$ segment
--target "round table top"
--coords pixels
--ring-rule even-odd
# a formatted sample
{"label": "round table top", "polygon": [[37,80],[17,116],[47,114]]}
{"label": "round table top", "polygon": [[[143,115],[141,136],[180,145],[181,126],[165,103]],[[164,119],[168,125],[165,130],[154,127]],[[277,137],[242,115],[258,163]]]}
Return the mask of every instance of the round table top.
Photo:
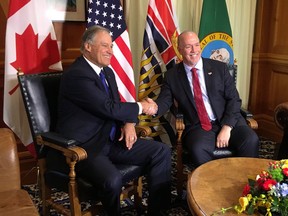
{"label": "round table top", "polygon": [[[187,184],[187,199],[189,207],[193,215],[210,215],[224,208],[236,205],[242,193],[244,187],[248,182],[249,177],[255,178],[262,170],[266,170],[268,167],[268,163],[273,160],[266,159],[238,157],[236,158],[225,158],[211,161],[204,164],[195,169],[189,176]],[[225,216],[230,215],[240,215],[232,210],[225,213]]]}

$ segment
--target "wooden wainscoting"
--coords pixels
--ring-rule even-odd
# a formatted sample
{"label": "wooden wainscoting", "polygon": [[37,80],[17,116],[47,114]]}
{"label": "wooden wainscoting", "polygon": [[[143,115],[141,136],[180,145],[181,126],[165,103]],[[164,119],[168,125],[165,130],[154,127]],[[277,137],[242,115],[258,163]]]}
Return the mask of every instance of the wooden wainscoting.
{"label": "wooden wainscoting", "polygon": [[283,133],[275,124],[274,117],[274,113],[275,107],[279,104],[283,102],[288,101],[288,59],[284,60],[278,56],[267,56],[260,56],[256,57],[254,54],[252,66],[254,70],[252,74],[253,85],[254,91],[252,90],[250,101],[251,110],[253,110],[255,119],[257,120],[259,125],[258,134],[279,142],[281,141]]}
{"label": "wooden wainscoting", "polygon": [[254,41],[252,67],[251,86],[250,91],[249,110],[251,110],[259,124],[258,134],[279,142],[282,140],[282,131],[275,126],[274,117],[274,110],[277,105],[288,100],[288,31],[287,24],[288,16],[287,12],[288,8],[288,1],[284,0],[275,0],[271,1],[267,0],[257,0],[257,8],[255,26],[256,27]]}

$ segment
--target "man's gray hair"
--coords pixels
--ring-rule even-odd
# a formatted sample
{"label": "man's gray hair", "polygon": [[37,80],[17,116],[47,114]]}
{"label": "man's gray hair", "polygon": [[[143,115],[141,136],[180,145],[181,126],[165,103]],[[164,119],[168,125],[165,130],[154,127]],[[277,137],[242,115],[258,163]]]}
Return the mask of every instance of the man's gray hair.
{"label": "man's gray hair", "polygon": [[82,38],[80,50],[83,53],[85,50],[85,44],[88,43],[93,43],[93,39],[95,35],[99,32],[104,31],[108,32],[110,35],[110,30],[104,27],[98,25],[94,25],[86,29],[82,36]]}

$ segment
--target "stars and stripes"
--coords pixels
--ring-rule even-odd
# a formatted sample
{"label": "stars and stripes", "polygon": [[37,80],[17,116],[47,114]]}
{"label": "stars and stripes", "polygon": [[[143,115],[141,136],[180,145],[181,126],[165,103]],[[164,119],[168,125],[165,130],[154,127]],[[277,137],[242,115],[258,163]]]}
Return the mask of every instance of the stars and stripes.
{"label": "stars and stripes", "polygon": [[88,12],[87,23],[87,27],[94,25],[100,25],[107,28],[111,31],[111,35],[113,39],[113,49],[114,55],[111,60],[111,68],[114,70],[119,91],[120,95],[122,101],[132,102],[136,100],[136,96],[134,80],[133,68],[132,61],[132,57],[128,32],[124,17],[123,10],[119,0],[89,0],[87,12]]}

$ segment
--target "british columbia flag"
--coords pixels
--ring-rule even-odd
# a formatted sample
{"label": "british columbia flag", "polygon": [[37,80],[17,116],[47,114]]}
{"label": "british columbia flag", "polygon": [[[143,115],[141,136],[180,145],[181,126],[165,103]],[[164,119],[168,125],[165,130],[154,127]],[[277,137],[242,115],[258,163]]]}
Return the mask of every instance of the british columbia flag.
{"label": "british columbia flag", "polygon": [[[143,40],[143,47],[139,83],[138,99],[141,100],[147,97],[154,99],[157,98],[160,91],[160,87],[163,77],[163,73],[174,65],[179,59],[177,49],[177,38],[179,33],[176,18],[171,0],[150,0],[148,6],[148,10]],[[153,131],[152,136],[163,141],[163,136],[169,135],[170,141],[173,139],[173,134],[175,134],[164,116],[154,118],[154,117],[142,115],[140,118],[140,124],[150,126]]]}
{"label": "british columbia flag", "polygon": [[120,96],[122,101],[133,102],[136,100],[136,93],[135,89],[133,68],[132,61],[132,57],[128,32],[124,17],[123,10],[119,0],[102,0],[88,0],[87,27],[94,25],[99,25],[109,29],[111,33],[113,40],[113,50],[114,54],[111,60],[111,68],[114,70],[119,91]]}

